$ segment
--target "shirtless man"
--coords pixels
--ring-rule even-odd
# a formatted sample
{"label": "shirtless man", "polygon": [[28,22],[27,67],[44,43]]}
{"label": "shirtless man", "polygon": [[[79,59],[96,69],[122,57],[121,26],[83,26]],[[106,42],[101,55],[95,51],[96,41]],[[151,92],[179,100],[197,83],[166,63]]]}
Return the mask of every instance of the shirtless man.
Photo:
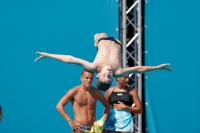
{"label": "shirtless man", "polygon": [[121,56],[122,46],[120,42],[121,41],[116,40],[112,37],[107,37],[109,36],[105,33],[101,33],[99,34],[95,34],[94,38],[95,42],[95,46],[97,47],[98,51],[94,60],[92,63],[79,58],[74,57],[70,55],[48,54],[50,53],[40,52],[35,52],[40,55],[39,57],[34,60],[36,61],[45,57],[56,59],[69,64],[76,64],[81,66],[90,71],[97,73],[97,83],[96,81],[97,88],[103,91],[106,91],[110,86],[114,77],[123,77],[129,74],[139,73],[143,73],[155,70],[164,70],[173,71],[171,70],[173,69],[169,68],[169,64],[163,64],[156,66],[139,66],[124,68],[121,67]]}
{"label": "shirtless man", "polygon": [[[110,105],[103,95],[101,91],[91,86],[93,79],[93,72],[90,72],[86,70],[83,70],[82,73],[81,78],[82,84],[71,89],[64,95],[58,103],[56,107],[57,109],[63,117],[67,120],[73,131],[73,133],[89,133],[93,124],[96,123],[104,123],[109,113],[110,109]],[[96,115],[95,117],[96,109],[96,105],[98,99],[103,104],[105,108],[104,113],[102,117],[99,121],[96,121]],[[72,120],[63,107],[71,100],[74,113],[74,120]],[[103,130],[103,124],[98,124],[102,127],[101,129]]]}

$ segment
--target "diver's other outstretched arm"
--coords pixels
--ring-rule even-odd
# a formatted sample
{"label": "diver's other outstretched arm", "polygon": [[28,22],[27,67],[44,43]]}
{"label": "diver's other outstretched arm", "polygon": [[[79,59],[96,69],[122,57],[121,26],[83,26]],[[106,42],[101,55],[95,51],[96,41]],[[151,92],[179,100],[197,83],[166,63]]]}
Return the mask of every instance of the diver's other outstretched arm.
{"label": "diver's other outstretched arm", "polygon": [[170,64],[168,62],[167,64],[163,64],[156,66],[138,66],[126,68],[124,68],[118,73],[117,73],[116,77],[122,77],[129,74],[140,73],[144,73],[156,70],[163,70],[172,71],[172,68],[169,67]]}
{"label": "diver's other outstretched arm", "polygon": [[40,55],[39,57],[35,59],[35,62],[43,58],[51,58],[61,61],[65,63],[71,64],[75,64],[83,66],[85,69],[89,70],[94,71],[95,68],[93,64],[82,59],[74,57],[70,55],[53,54],[43,52],[35,52]]}

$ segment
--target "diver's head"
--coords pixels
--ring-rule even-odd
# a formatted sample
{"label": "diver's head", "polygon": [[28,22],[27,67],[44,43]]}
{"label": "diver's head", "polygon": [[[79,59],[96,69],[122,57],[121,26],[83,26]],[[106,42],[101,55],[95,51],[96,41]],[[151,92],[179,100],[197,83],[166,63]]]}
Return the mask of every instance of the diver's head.
{"label": "diver's head", "polygon": [[110,65],[105,65],[101,67],[98,71],[96,85],[97,88],[103,91],[104,91],[108,90],[112,83],[113,78],[113,74],[112,69]]}

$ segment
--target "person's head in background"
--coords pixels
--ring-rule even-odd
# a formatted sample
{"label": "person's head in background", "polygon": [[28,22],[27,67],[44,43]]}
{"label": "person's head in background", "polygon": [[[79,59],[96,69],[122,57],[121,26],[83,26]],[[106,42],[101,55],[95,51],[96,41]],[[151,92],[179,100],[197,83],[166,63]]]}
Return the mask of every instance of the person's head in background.
{"label": "person's head in background", "polygon": [[119,87],[120,88],[127,87],[129,80],[129,75],[127,75],[125,76],[120,78],[116,78],[118,88]]}

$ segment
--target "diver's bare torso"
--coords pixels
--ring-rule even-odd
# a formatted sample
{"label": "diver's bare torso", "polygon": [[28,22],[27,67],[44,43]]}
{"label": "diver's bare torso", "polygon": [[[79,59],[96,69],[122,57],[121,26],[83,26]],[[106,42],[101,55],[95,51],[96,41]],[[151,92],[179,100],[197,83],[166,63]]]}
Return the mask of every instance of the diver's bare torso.
{"label": "diver's bare torso", "polygon": [[[101,40],[100,42],[99,40],[98,47],[98,51],[94,60],[93,65],[94,65],[96,69],[98,69],[102,66],[108,64],[106,65],[111,65],[114,76],[116,76],[118,71],[120,71],[122,69],[121,66],[121,47],[120,45],[115,43],[114,41],[108,40]],[[103,36],[99,35],[98,38],[98,39],[103,37],[107,37],[105,36]]]}

